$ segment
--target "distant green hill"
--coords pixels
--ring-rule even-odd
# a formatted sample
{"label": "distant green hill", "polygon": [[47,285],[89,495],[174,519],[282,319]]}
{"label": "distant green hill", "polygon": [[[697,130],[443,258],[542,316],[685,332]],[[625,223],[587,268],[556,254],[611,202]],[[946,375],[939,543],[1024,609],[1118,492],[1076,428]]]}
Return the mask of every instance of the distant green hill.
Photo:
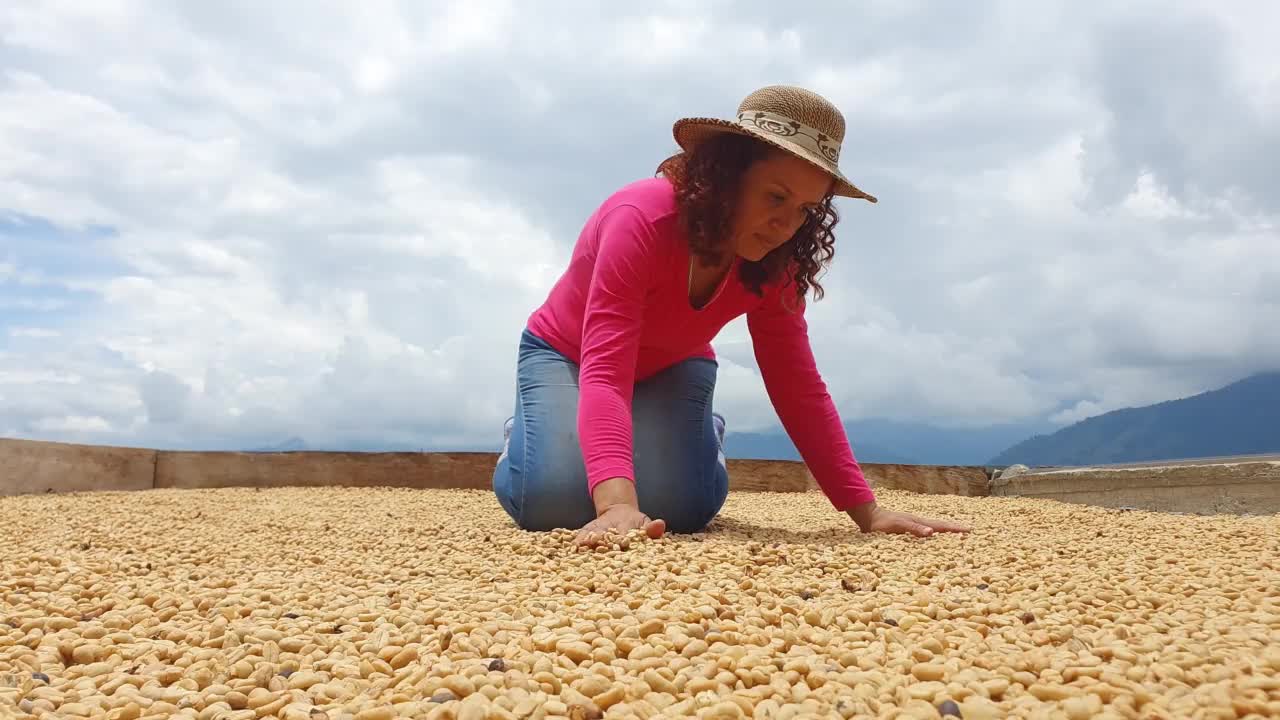
{"label": "distant green hill", "polygon": [[[788,436],[784,432],[761,433],[730,433],[726,434],[724,445],[726,457],[733,459],[778,460],[801,461],[800,455]],[[911,460],[903,455],[882,447],[851,441],[858,462],[873,463],[910,464]]]}
{"label": "distant green hill", "polygon": [[[993,454],[1024,438],[1054,426],[1041,421],[990,425],[982,427],[940,427],[921,422],[910,422],[877,418],[852,420],[844,426],[858,462],[873,463],[936,465],[982,465]],[[731,427],[725,438],[725,452],[729,458],[800,460],[800,456],[790,438],[780,427],[762,432],[736,433]]]}
{"label": "distant green hill", "polygon": [[1268,372],[1254,375],[1216,390],[1181,399],[1167,401],[1144,407],[1121,409],[1083,420],[1048,435],[1036,435],[1001,452],[988,464],[1002,466],[1018,463],[1030,466],[1099,464],[1182,459],[1280,452],[1280,372]]}

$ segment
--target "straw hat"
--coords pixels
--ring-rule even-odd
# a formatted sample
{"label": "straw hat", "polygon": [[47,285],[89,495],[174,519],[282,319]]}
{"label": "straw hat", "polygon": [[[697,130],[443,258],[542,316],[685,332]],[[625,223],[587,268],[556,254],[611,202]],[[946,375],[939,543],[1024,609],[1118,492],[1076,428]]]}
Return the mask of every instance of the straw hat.
{"label": "straw hat", "polygon": [[746,97],[739,106],[736,120],[697,117],[683,118],[674,123],[673,132],[676,142],[687,152],[715,132],[731,132],[756,137],[809,162],[832,175],[836,180],[835,194],[842,196],[865,199],[874,203],[878,199],[859,189],[843,175],[838,166],[845,129],[843,114],[831,103],[816,93],[795,86],[775,85],[758,89]]}

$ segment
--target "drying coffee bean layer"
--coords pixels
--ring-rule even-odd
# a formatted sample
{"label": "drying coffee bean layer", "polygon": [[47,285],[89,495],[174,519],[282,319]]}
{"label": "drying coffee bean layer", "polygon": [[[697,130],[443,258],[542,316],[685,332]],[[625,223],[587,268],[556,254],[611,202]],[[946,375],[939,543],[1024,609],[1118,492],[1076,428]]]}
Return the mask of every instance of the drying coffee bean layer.
{"label": "drying coffee bean layer", "polygon": [[706,717],[711,718],[1219,718],[1280,717],[1280,517],[1196,517],[1107,510],[1026,499],[935,497],[880,491],[887,506],[971,522],[975,533],[927,538],[860,534],[817,494],[735,494],[709,533],[650,541],[632,538],[602,551],[575,551],[571,533],[520,533],[485,492],[323,488],[190,490],[0,498],[0,716],[217,719]]}

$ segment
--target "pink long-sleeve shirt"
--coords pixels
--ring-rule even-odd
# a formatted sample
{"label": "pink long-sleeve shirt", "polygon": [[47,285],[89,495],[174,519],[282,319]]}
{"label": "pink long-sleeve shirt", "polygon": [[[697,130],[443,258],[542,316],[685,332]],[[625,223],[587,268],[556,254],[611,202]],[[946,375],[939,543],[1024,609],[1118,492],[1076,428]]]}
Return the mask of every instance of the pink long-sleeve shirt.
{"label": "pink long-sleeve shirt", "polygon": [[[784,427],[824,494],[839,511],[875,499],[855,458],[839,416],[813,358],[802,305],[779,281],[765,285],[763,298],[751,292],[739,278],[736,264],[709,303],[695,310],[687,294],[691,253],[680,224],[672,184],[659,176],[629,184],[608,198],[585,223],[566,269],[545,300],[528,318],[528,329],[579,365],[579,408],[577,425],[590,491],[603,481],[620,476],[634,480],[631,415],[632,385],[681,360],[692,357],[716,358],[710,342],[725,325],[745,313],[755,355],[767,392]],[[790,293],[792,301],[784,307],[782,294]]]}

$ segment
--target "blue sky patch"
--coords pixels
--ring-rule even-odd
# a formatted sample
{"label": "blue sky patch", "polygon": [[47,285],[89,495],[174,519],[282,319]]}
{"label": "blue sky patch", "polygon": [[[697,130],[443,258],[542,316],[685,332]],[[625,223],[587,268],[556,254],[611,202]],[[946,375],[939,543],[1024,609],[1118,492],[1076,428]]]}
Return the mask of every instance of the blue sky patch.
{"label": "blue sky patch", "polygon": [[0,348],[8,343],[13,329],[44,328],[56,329],[69,319],[83,313],[97,298],[96,292],[82,287],[84,283],[104,280],[126,271],[126,267],[105,248],[102,241],[115,235],[117,231],[108,227],[73,229],[60,227],[46,219],[0,210],[0,329]]}

